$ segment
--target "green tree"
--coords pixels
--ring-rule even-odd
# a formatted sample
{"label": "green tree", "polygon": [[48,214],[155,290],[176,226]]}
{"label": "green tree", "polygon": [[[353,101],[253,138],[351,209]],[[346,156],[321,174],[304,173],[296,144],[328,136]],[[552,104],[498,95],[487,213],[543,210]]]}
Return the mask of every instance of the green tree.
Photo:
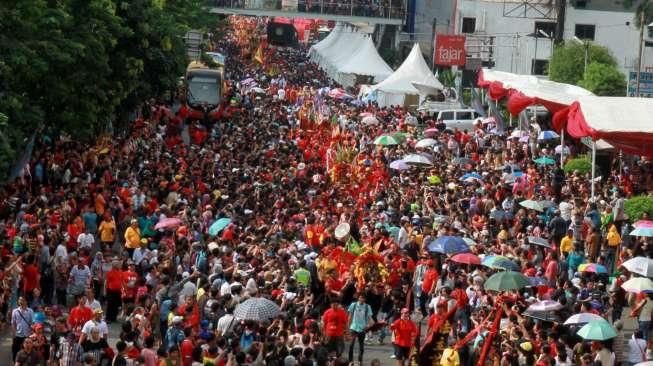
{"label": "green tree", "polygon": [[573,42],[569,42],[554,47],[554,52],[549,64],[549,80],[576,85],[583,78],[585,57],[585,53],[587,48],[588,63],[596,63],[617,66],[617,61],[607,48],[593,44],[580,45]]}
{"label": "green tree", "polygon": [[578,85],[600,96],[624,96],[626,93],[626,89],[627,83],[624,75],[615,67],[611,65],[596,63],[594,62],[588,65],[587,71],[584,75],[583,79],[579,81]]}

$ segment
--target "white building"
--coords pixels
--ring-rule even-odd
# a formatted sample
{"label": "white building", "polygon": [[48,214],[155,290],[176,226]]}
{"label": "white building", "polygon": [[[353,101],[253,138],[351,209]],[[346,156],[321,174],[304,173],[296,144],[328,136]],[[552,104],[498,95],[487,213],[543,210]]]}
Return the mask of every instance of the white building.
{"label": "white building", "polygon": [[[422,43],[424,51],[432,49],[433,19],[436,20],[435,32],[446,34],[467,34],[466,46],[468,55],[493,63],[495,69],[514,73],[542,75],[545,71],[551,54],[552,41],[549,37],[554,35],[557,15],[554,7],[555,1],[538,0],[417,0],[415,25],[416,39]],[[570,0],[566,9],[564,39],[570,41],[575,37],[604,46],[611,50],[617,61],[619,69],[625,74],[636,69],[638,50],[639,31],[635,26],[633,10],[626,10],[619,0]],[[644,53],[642,71],[653,71],[653,49],[647,48]]]}

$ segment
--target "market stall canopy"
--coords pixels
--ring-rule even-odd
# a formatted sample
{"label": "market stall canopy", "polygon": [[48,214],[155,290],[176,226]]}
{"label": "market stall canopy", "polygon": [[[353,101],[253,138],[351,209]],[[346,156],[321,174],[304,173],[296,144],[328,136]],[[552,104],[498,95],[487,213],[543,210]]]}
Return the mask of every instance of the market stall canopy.
{"label": "market stall canopy", "polygon": [[542,105],[552,112],[556,112],[568,106],[582,96],[591,96],[594,94],[583,88],[573,85],[540,79],[531,75],[521,75],[487,69],[483,69],[479,72],[478,83],[479,87],[488,88],[488,93],[492,99],[500,99],[506,96],[508,97],[507,108],[512,115],[517,115],[527,107],[531,105]]}
{"label": "market stall canopy", "polygon": [[419,95],[420,91],[412,83],[417,83],[421,86],[431,87],[437,89],[443,89],[442,85],[431,71],[424,59],[418,43],[415,43],[410,53],[398,69],[379,84],[372,86],[372,90],[382,92],[388,94],[393,94],[402,96],[409,95]]}
{"label": "market stall canopy", "polygon": [[554,115],[554,126],[559,129],[564,125],[571,136],[578,138],[589,137],[596,141],[602,139],[613,146],[629,153],[637,155],[653,156],[653,124],[650,119],[653,114],[653,99],[646,98],[614,97],[581,96],[567,108],[561,110]]}
{"label": "market stall canopy", "polygon": [[370,36],[365,36],[357,52],[352,56],[341,66],[337,69],[341,73],[372,76],[379,81],[385,79],[394,72],[381,57],[378,52]]}

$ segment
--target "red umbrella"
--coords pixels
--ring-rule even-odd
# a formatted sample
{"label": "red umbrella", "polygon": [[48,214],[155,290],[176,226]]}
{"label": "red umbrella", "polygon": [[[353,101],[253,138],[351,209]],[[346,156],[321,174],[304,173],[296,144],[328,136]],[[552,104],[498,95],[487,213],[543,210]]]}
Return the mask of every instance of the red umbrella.
{"label": "red umbrella", "polygon": [[450,258],[452,259],[451,260],[458,263],[467,264],[475,264],[479,265],[481,264],[481,260],[478,256],[471,253],[459,253]]}

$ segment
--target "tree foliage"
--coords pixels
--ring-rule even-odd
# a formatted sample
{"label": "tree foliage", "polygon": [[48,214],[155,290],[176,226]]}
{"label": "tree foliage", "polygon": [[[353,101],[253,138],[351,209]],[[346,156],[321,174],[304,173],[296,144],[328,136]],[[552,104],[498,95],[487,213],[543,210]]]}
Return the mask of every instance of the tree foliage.
{"label": "tree foliage", "polygon": [[626,93],[626,89],[627,83],[624,75],[615,67],[611,65],[597,63],[589,63],[587,71],[584,75],[583,79],[579,81],[579,85],[599,96],[624,96]]}
{"label": "tree foliage", "polygon": [[[591,172],[592,165],[589,156],[582,156],[577,158],[569,160],[564,166],[563,169],[566,174],[570,174],[576,171],[581,174],[586,174]],[[595,172],[599,172],[598,167],[599,166],[595,166]]]}
{"label": "tree foliage", "polygon": [[580,45],[573,42],[569,42],[555,47],[553,55],[549,63],[549,80],[576,85],[583,78],[584,70],[585,53],[587,48],[588,60],[588,68],[590,63],[595,63],[608,65],[616,67],[617,63],[615,58],[607,48],[593,44]]}
{"label": "tree foliage", "polygon": [[7,117],[7,123],[0,126],[0,171],[5,172],[32,133],[40,127],[67,132],[75,138],[91,139],[104,129],[108,122],[125,115],[146,98],[159,98],[173,90],[187,63],[183,38],[188,29],[210,30],[219,23],[217,18],[203,9],[201,0],[7,0],[0,3],[0,112]]}
{"label": "tree foliage", "polygon": [[642,218],[642,216],[646,213],[649,218],[653,217],[653,197],[645,196],[636,196],[626,200],[624,207],[624,211],[628,216],[631,221],[634,222]]}

